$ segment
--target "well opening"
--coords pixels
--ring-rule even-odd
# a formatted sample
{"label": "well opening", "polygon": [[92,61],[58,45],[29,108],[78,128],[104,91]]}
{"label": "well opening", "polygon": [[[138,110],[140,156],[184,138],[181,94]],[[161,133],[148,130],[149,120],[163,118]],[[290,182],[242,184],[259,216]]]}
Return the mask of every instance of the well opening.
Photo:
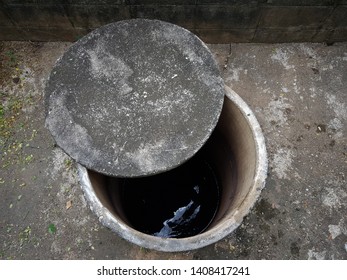
{"label": "well opening", "polygon": [[[92,209],[98,216],[102,223],[126,239],[141,246],[162,251],[180,251],[194,249],[205,246],[219,240],[238,227],[255,202],[265,182],[266,172],[267,167],[265,146],[259,125],[250,109],[234,92],[229,89],[225,98],[224,105],[220,119],[216,128],[209,140],[201,150],[193,159],[202,157],[207,160],[218,181],[218,204],[212,218],[203,230],[194,235],[176,238],[149,235],[136,229],[131,220],[123,196],[122,186],[127,179],[106,176],[86,169],[80,165],[80,175],[83,189]],[[138,182],[147,178],[139,178]],[[166,186],[160,186],[161,190]]]}

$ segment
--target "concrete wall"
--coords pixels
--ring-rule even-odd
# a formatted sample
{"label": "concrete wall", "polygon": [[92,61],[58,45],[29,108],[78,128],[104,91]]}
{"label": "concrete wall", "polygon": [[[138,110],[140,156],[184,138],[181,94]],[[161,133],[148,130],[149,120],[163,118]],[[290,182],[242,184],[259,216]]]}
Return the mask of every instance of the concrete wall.
{"label": "concrete wall", "polygon": [[347,41],[347,0],[170,0],[64,0],[0,0],[0,40],[64,41],[74,41],[97,27],[111,22],[138,17],[143,18],[158,19],[174,23],[187,28],[195,33],[207,43],[254,42],[328,42]]}

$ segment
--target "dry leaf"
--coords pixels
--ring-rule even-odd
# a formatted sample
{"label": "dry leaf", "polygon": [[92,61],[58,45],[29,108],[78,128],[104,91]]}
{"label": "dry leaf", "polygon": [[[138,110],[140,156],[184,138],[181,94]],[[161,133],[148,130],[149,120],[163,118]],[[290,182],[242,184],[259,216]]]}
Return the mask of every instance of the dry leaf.
{"label": "dry leaf", "polygon": [[72,202],[70,199],[68,202],[67,200],[66,207],[67,210],[72,207]]}

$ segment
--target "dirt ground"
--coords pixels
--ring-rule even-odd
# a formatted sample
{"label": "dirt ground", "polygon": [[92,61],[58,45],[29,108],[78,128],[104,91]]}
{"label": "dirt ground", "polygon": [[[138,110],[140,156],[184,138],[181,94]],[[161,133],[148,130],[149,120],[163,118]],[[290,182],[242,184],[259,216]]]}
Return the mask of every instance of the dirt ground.
{"label": "dirt ground", "polygon": [[102,226],[86,204],[78,180],[75,164],[55,143],[44,125],[43,95],[45,82],[55,62],[71,44],[66,42],[35,43],[31,42],[0,42],[0,213],[0,259],[347,259],[347,197],[346,180],[347,152],[346,131],[347,109],[347,42],[329,46],[322,44],[250,44],[208,45],[219,63],[225,83],[240,95],[254,111],[263,129],[269,157],[269,173],[265,187],[258,202],[237,230],[219,242],[198,250],[176,253],[163,253],[139,247],[124,240]]}

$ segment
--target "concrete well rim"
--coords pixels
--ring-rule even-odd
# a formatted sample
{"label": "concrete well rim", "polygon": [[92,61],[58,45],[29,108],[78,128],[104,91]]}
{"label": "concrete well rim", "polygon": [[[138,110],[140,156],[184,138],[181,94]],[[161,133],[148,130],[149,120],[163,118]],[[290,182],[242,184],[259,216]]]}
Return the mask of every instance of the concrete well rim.
{"label": "concrete well rim", "polygon": [[264,137],[259,123],[254,113],[241,97],[230,88],[226,86],[226,97],[237,106],[246,120],[252,132],[256,154],[256,164],[253,184],[245,198],[239,206],[228,219],[228,221],[215,225],[210,229],[197,235],[185,238],[167,238],[157,237],[145,234],[134,229],[129,226],[120,219],[118,219],[103,205],[96,195],[94,191],[88,175],[88,170],[83,166],[78,163],[78,170],[81,187],[88,204],[90,208],[98,218],[101,224],[117,234],[124,239],[139,246],[159,251],[170,252],[176,252],[194,250],[210,245],[222,239],[230,234],[240,226],[244,218],[251,210],[257,201],[263,188],[265,187],[268,165],[266,146]]}

